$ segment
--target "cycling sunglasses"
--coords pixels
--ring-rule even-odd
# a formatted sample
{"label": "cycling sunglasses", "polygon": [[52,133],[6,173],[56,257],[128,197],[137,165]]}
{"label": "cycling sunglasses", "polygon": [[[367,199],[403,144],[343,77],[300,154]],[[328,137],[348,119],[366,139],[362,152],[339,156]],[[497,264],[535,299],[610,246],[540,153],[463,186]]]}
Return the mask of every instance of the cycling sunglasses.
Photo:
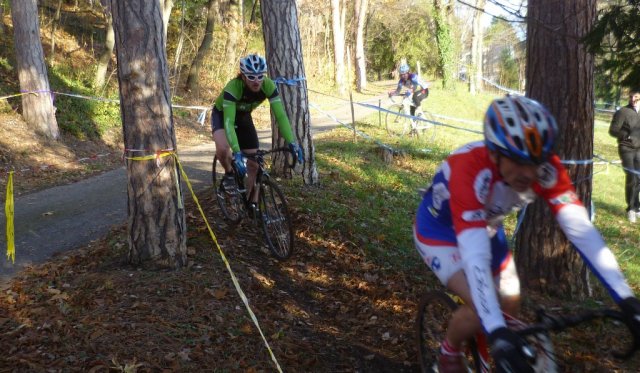
{"label": "cycling sunglasses", "polygon": [[261,82],[264,78],[264,74],[257,75],[245,74],[244,76],[248,79],[246,80],[253,81],[251,82],[256,81]]}

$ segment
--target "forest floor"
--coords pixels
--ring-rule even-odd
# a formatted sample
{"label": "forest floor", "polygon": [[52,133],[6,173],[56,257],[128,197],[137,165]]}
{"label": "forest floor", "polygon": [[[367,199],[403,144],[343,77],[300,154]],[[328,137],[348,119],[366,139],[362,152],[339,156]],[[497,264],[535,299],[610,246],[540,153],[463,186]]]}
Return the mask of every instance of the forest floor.
{"label": "forest floor", "polygon": [[[225,262],[213,242],[192,198],[187,198],[188,240],[188,267],[181,270],[170,271],[131,267],[127,262],[127,235],[125,226],[118,227],[105,237],[75,250],[59,254],[48,262],[25,270],[13,280],[0,297],[0,372],[269,372],[278,369],[237,292]],[[275,358],[285,372],[418,372],[413,326],[417,302],[425,287],[422,276],[387,268],[370,260],[362,250],[357,238],[340,231],[324,232],[319,229],[323,216],[304,213],[304,198],[290,199],[296,235],[296,250],[292,258],[282,263],[271,258],[254,223],[249,219],[236,228],[225,225],[215,202],[206,190],[197,196],[232,271],[245,295]],[[52,146],[25,130],[7,137],[25,136],[34,141],[29,147],[48,157],[36,160],[51,166],[41,170],[14,147],[5,151],[15,164],[37,172],[25,172],[18,178],[24,192],[67,182],[118,166],[118,151],[104,142],[78,147],[75,141],[62,141]],[[617,334],[604,333],[597,329],[580,329],[556,341],[556,349],[563,357],[563,371],[599,372],[604,371],[637,371],[636,359],[626,363],[616,362],[604,350],[621,344]],[[184,125],[178,133],[179,143],[200,143],[209,129]],[[527,310],[541,304],[549,308],[572,308],[572,301],[527,297]],[[91,170],[81,169],[75,159],[90,158]],[[307,193],[311,199],[315,187],[308,187]],[[90,154],[111,154],[102,158]],[[68,170],[60,165],[76,165]]]}

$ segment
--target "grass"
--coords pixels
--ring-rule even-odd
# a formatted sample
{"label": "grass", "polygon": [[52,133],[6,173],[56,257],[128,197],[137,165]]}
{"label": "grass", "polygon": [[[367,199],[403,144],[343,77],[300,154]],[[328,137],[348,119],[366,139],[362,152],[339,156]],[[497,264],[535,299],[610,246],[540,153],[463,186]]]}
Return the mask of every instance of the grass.
{"label": "grass", "polygon": [[[423,109],[433,114],[462,119],[458,121],[436,117],[440,121],[457,128],[438,126],[434,142],[426,143],[418,139],[401,139],[390,137],[384,129],[384,113],[381,121],[376,112],[356,124],[356,128],[368,137],[352,142],[352,130],[340,129],[315,138],[317,160],[323,186],[310,192],[304,189],[290,188],[289,193],[294,193],[308,213],[322,216],[325,232],[339,232],[357,242],[375,260],[391,267],[408,268],[420,263],[411,239],[411,223],[419,200],[418,189],[427,186],[437,167],[450,151],[467,142],[482,139],[481,134],[462,130],[481,131],[481,121],[487,105],[496,95],[486,94],[470,96],[461,85],[451,92],[442,92],[435,83],[428,98],[423,105]],[[624,174],[619,163],[593,165],[592,196],[596,216],[595,224],[617,257],[633,289],[640,289],[640,262],[636,253],[638,228],[626,222],[624,195]],[[611,115],[598,115],[594,133],[594,152],[609,161],[618,161],[616,141],[606,133]],[[401,156],[396,156],[391,164],[384,161],[380,144],[385,144],[398,151]],[[510,216],[505,223],[507,231],[513,233],[516,217]]]}

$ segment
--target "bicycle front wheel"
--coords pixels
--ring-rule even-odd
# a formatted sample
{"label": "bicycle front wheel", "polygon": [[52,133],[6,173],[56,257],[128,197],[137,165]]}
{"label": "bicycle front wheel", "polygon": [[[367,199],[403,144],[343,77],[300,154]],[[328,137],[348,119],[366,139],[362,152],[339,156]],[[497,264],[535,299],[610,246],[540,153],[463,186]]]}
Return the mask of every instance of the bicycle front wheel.
{"label": "bicycle front wheel", "polygon": [[259,204],[260,214],[265,240],[271,252],[277,259],[282,260],[289,258],[293,251],[294,246],[293,242],[293,230],[287,203],[283,194],[277,185],[269,178],[263,177],[261,184]]}
{"label": "bicycle front wheel", "polygon": [[416,130],[419,134],[422,140],[428,142],[433,142],[435,138],[437,125],[433,123],[436,122],[434,116],[428,112],[424,111],[416,115],[421,118],[426,120],[417,120]]}
{"label": "bicycle front wheel", "polygon": [[403,116],[403,105],[397,104],[389,107],[385,117],[386,130],[389,135],[399,136],[403,136],[410,132],[411,126],[411,120],[407,117]]}
{"label": "bicycle front wheel", "polygon": [[[427,373],[438,372],[437,360],[441,343],[445,338],[448,325],[454,311],[458,308],[458,304],[447,294],[441,291],[432,291],[425,294],[422,298],[419,304],[415,327],[416,331],[416,341],[418,345],[418,359],[422,373]],[[467,371],[481,371],[475,362],[479,364],[478,353],[475,342],[471,341],[467,344],[465,353],[466,359]]]}
{"label": "bicycle front wheel", "polygon": [[226,221],[232,225],[236,225],[242,220],[243,212],[243,197],[240,192],[235,178],[231,181],[227,182],[223,182],[224,178],[224,168],[215,155],[213,162],[212,169],[212,175],[213,191],[221,211]]}

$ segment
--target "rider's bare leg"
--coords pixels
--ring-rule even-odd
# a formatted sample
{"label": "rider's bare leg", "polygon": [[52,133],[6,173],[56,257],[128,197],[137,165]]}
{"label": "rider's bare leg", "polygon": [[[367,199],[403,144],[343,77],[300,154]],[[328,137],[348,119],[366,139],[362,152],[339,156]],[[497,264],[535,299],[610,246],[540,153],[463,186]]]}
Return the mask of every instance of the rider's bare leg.
{"label": "rider's bare leg", "polygon": [[213,137],[216,149],[216,154],[217,158],[220,162],[226,173],[231,172],[232,168],[231,163],[232,160],[230,147],[228,143],[224,129],[218,129],[213,133]]}
{"label": "rider's bare leg", "polygon": [[[254,188],[258,170],[258,163],[248,158],[247,163],[247,176],[246,185],[247,195],[250,201],[251,202],[258,203],[258,191],[259,186],[257,186],[254,193]],[[255,154],[257,151],[257,149],[243,149],[242,152],[249,154]]]}

